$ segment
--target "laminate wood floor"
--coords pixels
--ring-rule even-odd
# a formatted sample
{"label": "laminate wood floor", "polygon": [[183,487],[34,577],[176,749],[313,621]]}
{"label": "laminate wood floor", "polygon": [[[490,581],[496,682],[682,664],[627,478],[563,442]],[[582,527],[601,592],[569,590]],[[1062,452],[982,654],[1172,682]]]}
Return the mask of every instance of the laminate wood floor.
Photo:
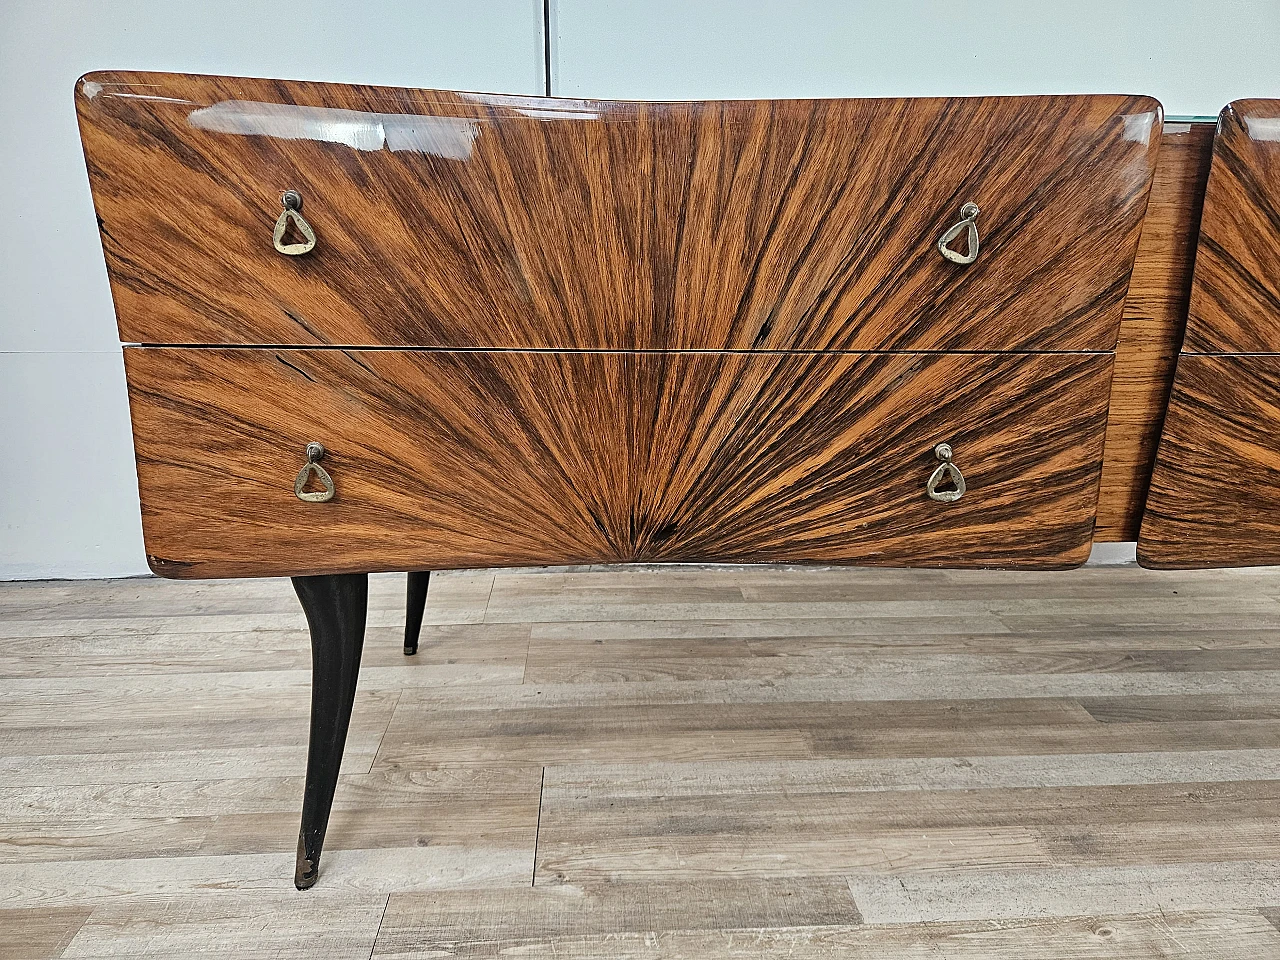
{"label": "laminate wood floor", "polygon": [[403,576],[375,576],[361,684],[317,888],[299,894],[291,885],[307,731],[310,653],[303,617],[287,581],[172,582],[153,580],[0,584],[0,958],[253,958],[712,957],[1036,960],[1180,957],[1280,959],[1280,568],[1173,574],[1112,567],[1053,574],[688,567],[444,573],[433,578],[419,655],[402,657]]}

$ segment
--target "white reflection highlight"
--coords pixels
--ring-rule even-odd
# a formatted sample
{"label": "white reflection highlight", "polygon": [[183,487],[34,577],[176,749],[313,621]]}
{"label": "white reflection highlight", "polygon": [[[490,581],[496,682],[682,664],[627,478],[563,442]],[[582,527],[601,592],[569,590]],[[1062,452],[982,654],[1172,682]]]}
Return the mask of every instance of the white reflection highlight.
{"label": "white reflection highlight", "polygon": [[579,120],[590,120],[599,119],[599,113],[591,110],[567,110],[517,107],[515,111],[522,115],[536,120],[554,120],[558,119]]}
{"label": "white reflection highlight", "polygon": [[1245,117],[1244,119],[1249,137],[1253,140],[1260,141],[1280,141],[1280,117]]}
{"label": "white reflection highlight", "polygon": [[361,151],[377,151],[385,148],[394,151],[412,151],[446,159],[465,160],[470,157],[473,144],[480,134],[480,122],[471,119],[400,114],[377,114],[343,109],[241,101],[225,101],[192,111],[188,119],[192,125],[202,130],[233,135],[257,135],[289,140],[311,140],[342,144]]}
{"label": "white reflection highlight", "polygon": [[1157,114],[1153,111],[1134,115],[1124,115],[1123,120],[1123,140],[1149,145]]}
{"label": "white reflection highlight", "polygon": [[192,101],[185,99],[146,94],[114,92],[110,96],[121,98],[138,99],[170,103],[185,104],[191,103]]}
{"label": "white reflection highlight", "polygon": [[[463,100],[511,111],[532,119],[543,120],[569,119],[576,120],[594,120],[603,118],[596,101],[579,101],[554,98],[547,99],[545,103],[530,103],[531,98],[527,96],[461,92],[453,92],[453,96]],[[613,103],[614,111],[619,104]]]}

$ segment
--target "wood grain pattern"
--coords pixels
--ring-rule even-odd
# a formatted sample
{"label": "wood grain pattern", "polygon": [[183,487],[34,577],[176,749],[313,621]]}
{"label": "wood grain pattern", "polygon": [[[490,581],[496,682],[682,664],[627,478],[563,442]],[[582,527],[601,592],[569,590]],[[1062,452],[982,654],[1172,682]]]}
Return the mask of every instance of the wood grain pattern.
{"label": "wood grain pattern", "polygon": [[90,914],[90,909],[78,907],[33,907],[24,909],[0,909],[0,956],[8,960],[53,960],[62,956],[63,952]]}
{"label": "wood grain pattern", "polygon": [[700,878],[695,882],[603,883],[575,889],[569,894],[555,886],[531,886],[482,892],[469,891],[392,895],[380,932],[375,957],[421,956],[437,950],[448,956],[451,944],[508,941],[494,953],[545,952],[550,938],[619,935],[663,929],[690,930],[742,930],[860,924],[860,917],[846,884],[837,878],[788,878],[766,879]]}
{"label": "wood grain pattern", "polygon": [[[1097,354],[803,356],[791,354],[762,358],[747,356],[651,357],[641,382],[641,411],[656,410],[651,435],[640,451],[635,545],[637,558],[662,561],[851,562],[939,566],[1068,565],[1085,562],[1092,536],[1111,357]],[[942,440],[951,444],[970,489],[961,501],[944,505],[928,499],[921,486],[938,464],[932,449]]]}
{"label": "wood grain pattern", "polygon": [[[857,790],[834,776],[813,793],[771,764],[762,764],[754,789],[744,787],[741,777],[748,764],[715,763],[696,771],[670,764],[671,773],[687,778],[676,797],[657,786],[650,795],[626,779],[626,767],[612,789],[601,780],[579,786],[578,797],[565,797],[562,768],[550,767],[544,788],[537,871],[546,886],[657,878],[674,873],[710,880],[727,872],[725,850],[734,849],[732,873],[738,877],[787,875],[787,863],[803,862],[805,876],[880,874],[889,862],[904,872],[972,868],[976,833],[986,838],[984,869],[1121,867],[1175,861],[1183,856],[1205,864],[1245,859],[1266,862],[1280,856],[1276,784],[1218,786],[1207,784],[970,789],[961,804],[947,791],[908,789]],[[1190,796],[1199,796],[1233,826],[1228,831],[1211,823],[1185,824]],[[714,793],[723,812],[720,817],[707,817],[708,795]],[[882,898],[868,895],[864,901],[879,908]],[[967,855],[956,861],[952,854],[967,847]]]}
{"label": "wood grain pattern", "polygon": [[[123,340],[164,344],[293,344],[640,349],[1112,349],[1160,139],[1161,108],[1151,98],[1122,96],[638,103],[564,100],[164,74],[96,73],[80,80],[75,101]],[[320,244],[303,258],[278,255],[269,240],[283,190],[298,189]],[[969,268],[946,262],[933,246],[967,200],[979,203],[983,253]]]}
{"label": "wood grain pattern", "polygon": [[1184,349],[1190,353],[1280,353],[1280,100],[1239,100],[1226,106],[1219,117],[1212,168],[1206,191]]}
{"label": "wood grain pattern", "polygon": [[1280,484],[1280,452],[1275,441],[1280,428],[1280,356],[1203,356],[1183,354],[1180,358],[1138,545],[1138,559],[1145,566],[1157,568],[1215,567],[1280,563],[1280,506],[1275,497]]}
{"label": "wood grain pattern", "polygon": [[[680,354],[131,348],[126,350],[147,551],[155,572],[181,578],[633,560],[856,562],[876,564],[1067,566],[1084,561],[1091,541],[1111,357],[1105,354]],[[307,442],[322,441],[339,496],[325,504],[301,503],[291,490]],[[935,503],[924,492],[938,442],[951,442],[970,491],[955,504]]]}
{"label": "wood grain pattern", "polygon": [[1219,118],[1198,243],[1186,336],[1176,375],[1141,530],[1137,556],[1144,567],[1173,568],[1269,564],[1280,562],[1280,514],[1274,495],[1280,480],[1280,458],[1274,440],[1280,421],[1280,287],[1280,100],[1241,100],[1227,106]]}
{"label": "wood grain pattern", "polygon": [[1188,309],[1200,215],[1212,154],[1214,127],[1213,123],[1165,123],[1158,162],[1124,309],[1116,350],[1094,540],[1099,542],[1134,541],[1137,537]]}
{"label": "wood grain pattern", "polygon": [[[656,955],[705,959],[749,956],[757,960],[841,960],[847,958],[886,960],[1052,960],[1088,956],[1108,960],[1159,960],[1178,953],[1218,960],[1277,960],[1280,956],[1280,938],[1257,911],[1156,911],[1120,915],[1108,910],[1089,917],[1047,917],[949,922],[822,925],[684,931],[644,922],[647,917],[661,918],[666,912],[642,913],[630,923],[639,929],[618,931],[601,922],[603,932],[551,937],[526,937],[510,927],[504,937],[455,943],[420,929],[415,937],[393,939],[394,948],[384,951],[379,938],[373,960],[424,960],[444,954],[475,960],[497,960],[524,953],[553,955],[560,960],[649,960]],[[941,879],[916,885],[909,893],[923,900],[948,886],[948,874]],[[487,897],[478,909],[494,915],[511,904],[513,897]],[[630,890],[609,883],[603,892],[604,897],[624,897]],[[1028,904],[1026,888],[1012,888],[1009,900]],[[395,898],[387,911],[393,923],[402,921]],[[594,888],[588,895],[601,896]]]}

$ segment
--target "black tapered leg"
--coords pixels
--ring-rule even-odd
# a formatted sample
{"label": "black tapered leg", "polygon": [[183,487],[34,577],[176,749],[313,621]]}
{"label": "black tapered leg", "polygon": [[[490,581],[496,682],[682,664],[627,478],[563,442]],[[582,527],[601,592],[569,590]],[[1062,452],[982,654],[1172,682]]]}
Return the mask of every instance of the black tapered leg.
{"label": "black tapered leg", "polygon": [[294,885],[301,891],[316,883],[318,866],[338,777],[355,694],[366,623],[368,592],[368,574],[292,577],[310,628],[313,658],[313,685],[307,770]]}
{"label": "black tapered leg", "polygon": [[416,653],[418,645],[429,585],[430,571],[408,572],[406,622],[404,640],[404,654],[408,656]]}

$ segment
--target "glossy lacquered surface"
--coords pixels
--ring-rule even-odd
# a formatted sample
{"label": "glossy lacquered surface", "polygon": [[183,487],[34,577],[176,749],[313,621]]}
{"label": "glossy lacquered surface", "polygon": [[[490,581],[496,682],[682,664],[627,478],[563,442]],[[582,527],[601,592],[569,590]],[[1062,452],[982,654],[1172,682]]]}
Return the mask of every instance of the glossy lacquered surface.
{"label": "glossy lacquered surface", "polygon": [[1238,100],[1225,108],[1219,118],[1212,168],[1207,186],[1184,349],[1190,353],[1280,353],[1280,100]]}
{"label": "glossy lacquered surface", "polygon": [[[859,354],[683,354],[130,348],[126,351],[147,549],[155,572],[180,578],[624,561],[847,562],[902,565],[1063,567],[1083,562],[1090,550],[1111,360],[1107,354],[971,355]],[[338,494],[329,503],[303,503],[294,496],[294,479],[308,442],[321,441]],[[939,442],[950,443],[968,486],[964,498],[950,505],[930,500],[925,490]]]}
{"label": "glossy lacquered surface", "polygon": [[1280,515],[1275,494],[1280,485],[1280,460],[1275,439],[1280,432],[1280,100],[1244,100],[1228,105],[1219,118],[1200,231],[1185,342],[1180,355],[1139,538],[1138,557],[1144,566],[1163,568],[1218,567],[1280,563]]}
{"label": "glossy lacquered surface", "polygon": [[[123,340],[164,344],[308,344],[645,349],[1112,349],[1160,139],[1160,106],[1150,98],[1125,96],[652,103],[577,101],[307,83],[152,74],[99,73],[79,82],[75,101]],[[283,192],[297,189],[319,243],[305,256],[282,256],[271,242]],[[969,267],[944,260],[935,244],[969,200],[980,206],[981,254]]]}
{"label": "glossy lacquered surface", "polygon": [[1280,444],[1280,356],[1208,356],[1183,354],[1179,363],[1139,541],[1139,559],[1144,566],[1159,568],[1190,568],[1280,564]]}

